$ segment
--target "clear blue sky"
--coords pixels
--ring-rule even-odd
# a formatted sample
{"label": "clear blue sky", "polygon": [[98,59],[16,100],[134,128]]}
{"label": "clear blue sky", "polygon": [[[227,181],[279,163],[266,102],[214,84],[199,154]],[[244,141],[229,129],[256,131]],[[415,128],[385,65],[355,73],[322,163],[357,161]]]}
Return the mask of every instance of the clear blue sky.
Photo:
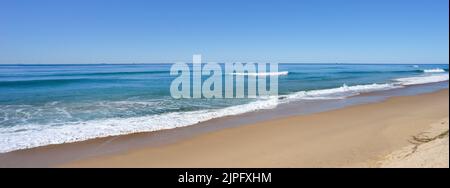
{"label": "clear blue sky", "polygon": [[269,1],[257,0],[164,0],[158,1],[138,0],[3,0],[0,3],[0,63],[170,63],[177,61],[189,61],[193,54],[202,54],[206,61],[228,62],[233,61],[262,61],[315,63],[448,63],[449,55],[449,0],[276,0]]}

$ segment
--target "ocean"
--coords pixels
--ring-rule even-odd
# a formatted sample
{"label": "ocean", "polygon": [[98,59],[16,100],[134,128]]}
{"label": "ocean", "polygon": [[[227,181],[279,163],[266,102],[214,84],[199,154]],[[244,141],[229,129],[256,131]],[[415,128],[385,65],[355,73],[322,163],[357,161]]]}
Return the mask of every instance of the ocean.
{"label": "ocean", "polygon": [[279,96],[250,99],[173,99],[170,94],[170,83],[177,77],[169,75],[171,64],[96,64],[86,65],[73,65],[0,65],[0,153],[53,144],[67,143],[108,136],[161,130],[187,126],[217,118],[261,110],[275,108],[279,105],[304,100],[345,100],[350,97],[374,91],[380,91],[401,88],[414,85],[448,81],[448,64],[395,65],[355,64],[280,64],[276,74],[279,75]]}

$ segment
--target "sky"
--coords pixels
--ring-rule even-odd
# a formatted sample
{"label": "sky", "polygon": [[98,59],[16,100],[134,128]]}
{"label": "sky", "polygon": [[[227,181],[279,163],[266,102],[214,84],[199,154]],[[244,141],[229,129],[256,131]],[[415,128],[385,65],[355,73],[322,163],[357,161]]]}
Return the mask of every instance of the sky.
{"label": "sky", "polygon": [[201,54],[206,62],[263,62],[298,63],[449,63],[449,0],[188,0],[30,0],[0,0],[0,64],[106,63],[171,63],[183,61],[190,62],[193,54]]}

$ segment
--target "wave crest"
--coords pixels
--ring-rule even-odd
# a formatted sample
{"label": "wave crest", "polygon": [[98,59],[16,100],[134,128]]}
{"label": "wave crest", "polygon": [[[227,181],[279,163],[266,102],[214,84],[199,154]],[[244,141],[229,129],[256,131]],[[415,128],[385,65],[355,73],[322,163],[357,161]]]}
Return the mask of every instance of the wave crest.
{"label": "wave crest", "polygon": [[231,75],[235,75],[252,76],[278,76],[287,75],[290,73],[287,71],[282,71],[280,72],[249,72],[235,73],[231,73]]}
{"label": "wave crest", "polygon": [[407,86],[408,85],[414,85],[430,83],[440,82],[449,80],[449,75],[447,74],[442,74],[438,75],[422,76],[413,77],[410,77],[394,79],[394,81],[398,82],[399,84]]}
{"label": "wave crest", "polygon": [[443,69],[437,68],[433,69],[427,69],[423,70],[423,72],[428,73],[440,73],[447,72]]}

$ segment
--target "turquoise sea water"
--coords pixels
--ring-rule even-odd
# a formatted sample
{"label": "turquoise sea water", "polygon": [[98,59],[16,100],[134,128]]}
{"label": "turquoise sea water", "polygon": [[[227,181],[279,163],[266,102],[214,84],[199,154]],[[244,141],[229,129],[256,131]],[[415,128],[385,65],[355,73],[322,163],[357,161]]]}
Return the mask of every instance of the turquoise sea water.
{"label": "turquoise sea water", "polygon": [[92,138],[146,131],[153,131],[191,125],[200,122],[215,118],[275,107],[279,104],[299,100],[318,100],[343,99],[366,92],[404,87],[410,85],[444,81],[448,80],[448,65],[373,65],[351,64],[280,64],[278,72],[288,72],[279,76],[279,97],[259,99],[173,99],[170,95],[170,83],[176,76],[169,76],[170,64],[141,64],[113,65],[99,64],[97,65],[0,65],[0,152],[5,152],[44,145],[78,141]]}

